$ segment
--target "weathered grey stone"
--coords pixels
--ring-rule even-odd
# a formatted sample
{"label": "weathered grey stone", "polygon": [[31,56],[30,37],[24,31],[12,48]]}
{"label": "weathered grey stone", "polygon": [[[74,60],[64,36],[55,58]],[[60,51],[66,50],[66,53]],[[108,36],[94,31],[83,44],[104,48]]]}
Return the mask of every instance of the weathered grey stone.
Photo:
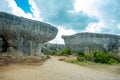
{"label": "weathered grey stone", "polygon": [[120,43],[120,36],[107,34],[90,33],[78,33],[78,34],[67,36],[62,36],[62,39],[63,37],[65,43],[68,48],[69,48],[74,52],[82,51],[86,53],[88,53],[92,52],[96,50],[105,50],[116,53],[119,53]]}
{"label": "weathered grey stone", "polygon": [[45,43],[42,48],[42,52],[45,53],[50,53],[54,50],[58,52],[59,52],[64,48],[65,48],[67,47],[63,44],[57,44],[49,43]]}
{"label": "weathered grey stone", "polygon": [[[6,48],[8,52],[14,53],[14,51],[17,55],[16,51],[17,52],[21,54],[19,55],[42,55],[40,54],[41,52],[42,44],[45,42],[47,42],[53,39],[54,39],[57,34],[58,31],[57,28],[54,27],[50,25],[39,21],[31,20],[26,18],[20,17],[10,14],[4,12],[0,12],[0,38],[4,38],[4,41],[8,43],[7,44],[8,46]],[[5,47],[1,47],[4,48],[5,48]]]}

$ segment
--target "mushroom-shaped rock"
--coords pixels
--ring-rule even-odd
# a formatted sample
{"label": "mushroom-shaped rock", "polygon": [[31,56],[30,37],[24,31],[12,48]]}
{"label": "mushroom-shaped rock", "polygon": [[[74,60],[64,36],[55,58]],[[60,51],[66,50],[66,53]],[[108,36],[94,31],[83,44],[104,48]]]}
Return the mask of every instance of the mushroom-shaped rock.
{"label": "mushroom-shaped rock", "polygon": [[71,49],[72,51],[76,53],[76,52],[81,51],[85,53],[90,53],[96,50],[103,50],[110,51],[115,53],[119,53],[120,51],[120,36],[116,35],[106,34],[90,33],[78,33],[78,34],[67,36],[62,36],[62,39],[63,37],[65,43],[67,47]]}
{"label": "mushroom-shaped rock", "polygon": [[[2,12],[0,12],[0,52],[6,52],[4,51],[14,53],[17,55],[21,54],[24,55],[41,55],[41,52],[42,44],[51,40],[55,38],[57,34],[58,30],[55,27],[45,23],[38,21],[32,20],[25,18],[16,16],[8,13]],[[17,54],[18,53],[20,54]]]}

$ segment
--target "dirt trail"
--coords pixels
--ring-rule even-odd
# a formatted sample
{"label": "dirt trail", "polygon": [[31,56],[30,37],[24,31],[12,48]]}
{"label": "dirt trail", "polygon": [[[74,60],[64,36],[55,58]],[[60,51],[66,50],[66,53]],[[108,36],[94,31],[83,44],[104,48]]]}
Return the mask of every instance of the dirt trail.
{"label": "dirt trail", "polygon": [[110,73],[106,71],[95,70],[84,67],[77,65],[67,63],[62,61],[58,61],[57,58],[53,57],[47,61],[42,65],[38,66],[39,65],[34,66],[18,65],[10,65],[6,67],[0,68],[0,80],[120,80],[120,75],[118,74]]}

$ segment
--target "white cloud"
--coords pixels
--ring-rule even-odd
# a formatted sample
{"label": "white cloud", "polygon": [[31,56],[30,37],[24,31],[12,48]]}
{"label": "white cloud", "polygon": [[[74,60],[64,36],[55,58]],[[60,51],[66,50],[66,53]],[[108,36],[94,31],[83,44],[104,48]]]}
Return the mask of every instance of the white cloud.
{"label": "white cloud", "polygon": [[55,39],[49,42],[52,43],[64,44],[64,40],[60,37],[63,35],[71,35],[76,33],[77,32],[71,29],[65,29],[64,27],[60,27],[59,25],[58,29],[58,33]]}
{"label": "white cloud", "polygon": [[85,32],[97,32],[98,33],[102,31],[101,29],[104,28],[105,24],[103,21],[101,21],[97,23],[91,23],[86,27]]}
{"label": "white cloud", "polygon": [[95,6],[96,4],[96,0],[75,0],[74,4],[74,8],[75,12],[81,12],[81,11],[85,13],[86,14],[88,14],[90,16],[97,16],[98,14],[95,7],[97,6]]}
{"label": "white cloud", "polygon": [[30,2],[29,2],[31,5],[31,9],[33,13],[34,14],[30,13],[25,13],[21,8],[17,6],[16,2],[13,0],[1,0],[0,3],[1,4],[0,7],[0,11],[2,11],[14,14],[15,15],[27,18],[35,20],[37,20],[41,21],[42,19],[40,16],[40,12],[36,6],[37,5],[33,2],[35,1],[30,0]]}
{"label": "white cloud", "polygon": [[40,16],[40,11],[35,2],[33,1],[35,0],[29,0],[29,4],[31,5],[31,10],[33,13],[33,17],[37,20],[42,21],[42,18]]}
{"label": "white cloud", "polygon": [[93,16],[99,19],[101,21],[97,22],[93,23],[94,22],[90,23],[89,24],[85,29],[85,32],[101,32],[101,30],[105,24],[104,23],[104,22],[101,18],[102,15],[100,14],[101,12],[97,10],[99,10],[97,5],[100,4],[98,2],[100,1],[92,0],[75,0],[74,7],[74,11],[78,13],[78,12],[82,12],[90,16],[91,18]]}
{"label": "white cloud", "polygon": [[120,28],[120,23],[118,26],[119,30]]}
{"label": "white cloud", "polygon": [[104,33],[106,29],[107,30],[106,33],[110,33],[113,32],[115,34],[119,32],[118,29],[118,25],[116,24],[120,24],[119,20],[120,20],[119,16],[120,12],[120,7],[119,9],[120,5],[119,6],[120,2],[119,0],[75,0],[74,5],[74,11],[77,13],[82,12],[90,16],[90,17],[94,16],[95,17],[100,21],[96,23],[89,23],[89,24],[85,29],[85,31],[92,32],[103,32],[104,30]]}
{"label": "white cloud", "polygon": [[14,0],[7,0],[9,4],[9,6],[11,9],[12,10],[11,13],[15,15],[25,17],[30,19],[34,18],[31,16],[33,15],[29,13],[25,13],[20,7],[18,7]]}

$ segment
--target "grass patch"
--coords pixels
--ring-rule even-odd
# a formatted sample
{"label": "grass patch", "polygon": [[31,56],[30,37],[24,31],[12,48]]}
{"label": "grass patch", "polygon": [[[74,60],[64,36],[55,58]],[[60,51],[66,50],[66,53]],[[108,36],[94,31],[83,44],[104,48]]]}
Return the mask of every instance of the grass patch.
{"label": "grass patch", "polygon": [[91,69],[96,70],[103,71],[112,72],[110,73],[120,74],[120,63],[118,64],[111,64],[113,65],[109,64],[98,63],[87,61],[78,61],[76,57],[74,56],[72,57],[67,57],[63,60],[66,62],[78,65]]}
{"label": "grass patch", "polygon": [[107,70],[113,72],[111,71],[115,72],[119,73],[118,72],[116,72],[120,70],[120,63],[118,64],[111,64],[113,65],[109,64],[98,63],[87,61],[88,60],[84,61],[78,61],[76,57],[74,56],[70,57],[63,58],[65,59],[63,61],[70,63],[75,64],[86,67],[92,69],[103,70]]}
{"label": "grass patch", "polygon": [[69,63],[76,64],[83,66],[94,65],[99,64],[97,63],[96,63],[88,61],[80,61],[76,58],[78,57],[73,56],[75,57],[68,57],[64,59],[64,61]]}

